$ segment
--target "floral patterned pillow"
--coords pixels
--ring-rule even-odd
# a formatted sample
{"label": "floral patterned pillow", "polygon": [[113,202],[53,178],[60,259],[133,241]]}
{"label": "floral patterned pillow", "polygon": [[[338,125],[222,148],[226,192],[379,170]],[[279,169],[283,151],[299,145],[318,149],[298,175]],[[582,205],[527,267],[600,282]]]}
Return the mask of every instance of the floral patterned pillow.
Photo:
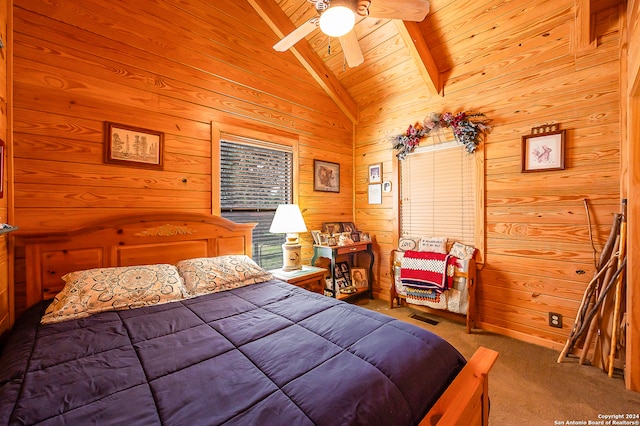
{"label": "floral patterned pillow", "polygon": [[267,281],[273,278],[272,274],[264,270],[246,255],[229,255],[209,258],[196,258],[181,261],[177,263],[177,267],[183,279],[186,290],[190,296],[195,296],[222,291],[257,283]]}
{"label": "floral patterned pillow", "polygon": [[181,300],[185,298],[185,293],[182,280],[175,266],[167,264],[159,264],[124,267],[100,268],[72,272],[62,277],[66,284],[47,309],[41,321],[45,324],[86,317],[93,314],[108,311],[129,309]]}

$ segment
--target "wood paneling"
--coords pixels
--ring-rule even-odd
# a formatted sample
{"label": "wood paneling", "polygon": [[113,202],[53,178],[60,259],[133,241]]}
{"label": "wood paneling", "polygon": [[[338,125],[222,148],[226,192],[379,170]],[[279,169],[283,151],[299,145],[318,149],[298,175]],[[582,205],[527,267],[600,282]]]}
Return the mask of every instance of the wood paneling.
{"label": "wood paneling", "polygon": [[[11,30],[11,13],[12,1],[8,0],[0,5],[0,38],[4,46],[0,51],[0,138],[5,144],[4,154],[6,158],[0,158],[5,168],[0,185],[4,188],[3,196],[0,200],[0,222],[8,223],[8,178],[9,174],[6,168],[9,164],[9,160],[6,160],[7,153],[11,152],[10,110],[11,106],[11,96],[10,61],[9,46],[11,42],[8,36]],[[7,244],[9,236],[5,234],[0,236],[0,344],[12,324],[13,287],[11,283],[8,269],[9,261],[9,254]]]}
{"label": "wood paneling", "polygon": [[[397,238],[397,187],[395,161],[389,139],[432,112],[483,111],[494,126],[481,153],[485,157],[486,204],[484,268],[479,272],[478,313],[483,328],[555,348],[565,340],[584,288],[593,274],[593,254],[588,225],[589,216],[596,251],[602,248],[614,213],[619,211],[622,174],[633,172],[619,167],[626,154],[620,144],[629,138],[625,122],[625,83],[639,93],[638,0],[627,1],[625,34],[624,8],[615,0],[592,3],[593,48],[576,49],[575,1],[432,0],[428,17],[418,25],[438,69],[444,97],[433,96],[394,22],[381,19],[360,19],[355,28],[365,59],[363,66],[346,68],[340,47],[316,30],[307,40],[358,104],[360,121],[356,127],[290,53],[276,53],[270,47],[279,39],[247,2],[227,0],[143,1],[64,0],[57,2],[15,0],[15,150],[16,220],[23,230],[59,231],[93,219],[132,211],[147,212],[179,206],[183,211],[206,212],[216,208],[215,156],[210,146],[212,122],[291,135],[298,139],[298,199],[309,229],[318,229],[323,221],[352,221],[374,237],[376,295],[387,298],[391,283],[388,271],[389,254]],[[165,171],[139,173],[134,169],[102,164],[102,125],[107,120],[160,130],[166,134]],[[567,130],[565,171],[520,174],[521,139],[533,126],[555,121]],[[341,163],[341,190],[338,194],[313,192],[313,158]],[[367,165],[382,162],[385,180],[393,181],[393,192],[383,194],[382,205],[367,204]],[[296,26],[316,13],[310,3],[302,0],[276,1]],[[565,314],[564,330],[549,328],[546,320],[549,310]],[[303,257],[311,258],[311,236],[304,234]],[[16,260],[18,282],[21,276],[21,258]],[[626,51],[630,72],[626,75]]]}
{"label": "wood paneling", "polygon": [[[153,2],[149,0],[139,1],[66,0],[54,3],[31,0],[18,0],[14,4],[15,28],[15,213],[17,223],[24,232],[52,232],[75,228],[86,222],[126,213],[148,213],[165,210],[201,213],[216,211],[219,184],[214,183],[217,151],[211,147],[213,122],[225,128],[246,129],[245,134],[282,135],[297,139],[299,169],[297,173],[298,202],[310,229],[327,220],[353,221],[352,123],[294,58],[272,51],[273,34],[248,3],[229,0],[210,2],[198,0]],[[165,132],[164,170],[158,171],[103,164],[103,129],[106,120]],[[312,167],[314,158],[341,163],[341,193],[335,194],[313,192]],[[307,261],[313,253],[305,249]]]}
{"label": "wood paneling", "polygon": [[[485,145],[486,212],[485,227],[486,243],[483,269],[479,271],[478,312],[482,328],[552,347],[559,347],[565,341],[586,285],[594,274],[593,252],[584,200],[587,200],[594,244],[599,253],[608,235],[614,213],[619,211],[620,177],[620,60],[621,24],[618,6],[605,8],[594,15],[598,48],[575,53],[573,33],[575,22],[573,1],[504,2],[497,0],[478,2],[433,0],[426,20],[419,24],[427,44],[438,65],[444,86],[444,97],[429,97],[413,83],[418,76],[400,69],[406,58],[396,51],[386,69],[377,69],[375,75],[385,76],[399,84],[377,85],[354,81],[354,97],[361,101],[361,120],[356,129],[356,182],[355,193],[356,223],[376,235],[376,254],[381,260],[396,245],[394,196],[385,197],[381,206],[368,206],[363,171],[367,164],[382,161],[386,179],[391,181],[393,158],[389,136],[404,132],[408,125],[421,120],[431,112],[471,110],[485,113],[493,126]],[[568,135],[565,153],[566,170],[521,174],[521,136],[530,133],[531,127],[552,121],[560,123]],[[375,290],[380,297],[387,297],[391,282],[383,262]],[[565,318],[563,330],[548,327],[549,311],[562,313]]]}
{"label": "wood paneling", "polygon": [[[640,149],[638,141],[640,140],[640,0],[629,0],[627,4],[627,41],[626,50],[628,57],[626,68],[622,66],[622,75],[626,82],[623,86],[627,89],[623,94],[623,99],[628,101],[628,126],[624,127],[627,138],[625,146],[629,148],[624,150],[623,165],[626,188],[622,195],[628,197],[629,204],[628,211],[628,235],[633,237],[627,239],[628,243],[627,286],[627,304],[628,310],[626,328],[627,332],[626,360],[637,360],[640,349],[640,310],[636,307],[640,306],[640,256],[640,240],[636,237],[639,233],[640,215]],[[626,387],[640,393],[640,362],[627,362],[625,373]]]}

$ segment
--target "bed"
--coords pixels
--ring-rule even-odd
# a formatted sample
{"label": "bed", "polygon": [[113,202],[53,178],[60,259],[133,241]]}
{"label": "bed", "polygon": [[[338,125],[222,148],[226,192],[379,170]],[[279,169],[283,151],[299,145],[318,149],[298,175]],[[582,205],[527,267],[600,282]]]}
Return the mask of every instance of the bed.
{"label": "bed", "polygon": [[[236,224],[218,217],[178,214],[125,217],[94,224],[72,232],[44,235],[17,235],[16,244],[25,252],[28,310],[17,320],[0,360],[0,424],[322,424],[486,424],[488,420],[488,373],[498,354],[482,347],[467,362],[450,344],[423,329],[364,308],[319,295],[275,279],[250,261],[252,225]],[[116,271],[142,283],[162,281],[161,292],[129,306],[86,313],[77,303],[61,306],[78,295],[78,285],[88,279],[95,288]],[[147,279],[150,269],[156,278]],[[144,292],[136,288],[136,297]]]}

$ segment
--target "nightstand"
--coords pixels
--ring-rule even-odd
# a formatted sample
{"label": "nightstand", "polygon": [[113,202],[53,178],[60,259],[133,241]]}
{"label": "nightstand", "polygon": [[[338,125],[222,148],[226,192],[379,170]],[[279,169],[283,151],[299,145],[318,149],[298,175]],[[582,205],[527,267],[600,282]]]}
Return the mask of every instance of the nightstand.
{"label": "nightstand", "polygon": [[270,270],[274,277],[288,283],[316,293],[323,294],[325,285],[324,277],[329,272],[326,269],[312,266],[302,265],[302,269],[293,271],[284,271],[281,269]]}

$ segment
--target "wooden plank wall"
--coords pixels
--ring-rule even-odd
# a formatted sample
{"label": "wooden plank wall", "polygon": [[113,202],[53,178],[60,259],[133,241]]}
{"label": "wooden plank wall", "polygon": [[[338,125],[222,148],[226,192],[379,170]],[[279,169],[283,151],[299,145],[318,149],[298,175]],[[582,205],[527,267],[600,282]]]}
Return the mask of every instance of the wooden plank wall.
{"label": "wooden plank wall", "polygon": [[[15,215],[17,224],[26,232],[58,231],[73,228],[85,222],[120,214],[163,210],[207,213],[215,210],[219,194],[212,175],[218,161],[211,153],[212,123],[244,133],[278,134],[298,138],[298,199],[309,229],[316,229],[326,220],[352,221],[353,125],[291,55],[272,51],[277,38],[247,3],[230,0],[135,1],[71,0],[52,2],[36,0],[17,0],[14,4],[15,34]],[[110,121],[165,132],[164,171],[155,171],[103,164],[103,121]],[[314,158],[341,164],[341,190],[340,194],[313,192],[312,172]],[[310,235],[304,235],[305,258],[311,258]]]}
{"label": "wooden plank wall", "polygon": [[[394,226],[396,213],[393,193],[386,196],[381,207],[366,204],[366,166],[382,160],[385,180],[390,180],[395,174],[388,136],[404,132],[408,125],[422,120],[431,112],[471,110],[485,113],[494,125],[485,146],[486,166],[486,261],[479,275],[478,310],[482,328],[547,346],[561,348],[573,323],[584,288],[594,274],[594,265],[584,200],[588,203],[595,247],[599,252],[608,235],[614,213],[619,211],[620,175],[620,90],[621,8],[614,5],[595,14],[596,48],[579,52],[574,49],[574,2],[566,0],[530,2],[526,0],[467,3],[461,8],[459,2],[434,0],[430,14],[421,27],[428,46],[438,63],[445,86],[445,97],[429,99],[422,88],[400,83],[361,104],[361,120],[356,130],[356,223],[368,225],[370,231],[377,236],[380,264],[377,294],[386,298],[391,284],[387,270],[388,254],[395,244]],[[531,127],[549,122],[559,123],[567,132],[565,171],[521,173],[521,136],[530,133]],[[378,81],[414,81],[399,72],[403,60],[399,59],[377,75]],[[557,312],[564,316],[563,330],[548,326],[548,312]]]}
{"label": "wooden plank wall", "polygon": [[[0,38],[5,46],[4,48],[0,48],[0,138],[6,145],[10,144],[9,119],[9,112],[10,102],[9,98],[10,90],[10,81],[8,77],[9,55],[7,31],[10,26],[11,1],[6,1],[0,8]],[[0,236],[0,336],[4,335],[11,325],[10,307],[11,299],[11,286],[9,285],[8,268],[7,234]],[[0,200],[0,222],[4,223],[8,222],[8,196],[3,196]],[[6,189],[7,172],[5,173],[0,184]]]}
{"label": "wooden plank wall", "polygon": [[[629,236],[635,236],[639,234],[640,218],[640,143],[640,78],[640,0],[629,0],[627,4],[627,44],[626,48],[628,53],[626,93],[622,94],[628,101],[628,136],[626,145],[628,154],[626,160],[628,185],[628,193],[625,194],[629,199],[628,218],[629,225],[628,230]],[[640,240],[631,237],[628,242],[627,287],[627,306],[640,307]],[[627,321],[627,336],[626,359],[639,360],[637,355],[640,351],[640,312],[637,308],[628,314]],[[627,362],[625,373],[626,387],[640,393],[640,362]]]}

